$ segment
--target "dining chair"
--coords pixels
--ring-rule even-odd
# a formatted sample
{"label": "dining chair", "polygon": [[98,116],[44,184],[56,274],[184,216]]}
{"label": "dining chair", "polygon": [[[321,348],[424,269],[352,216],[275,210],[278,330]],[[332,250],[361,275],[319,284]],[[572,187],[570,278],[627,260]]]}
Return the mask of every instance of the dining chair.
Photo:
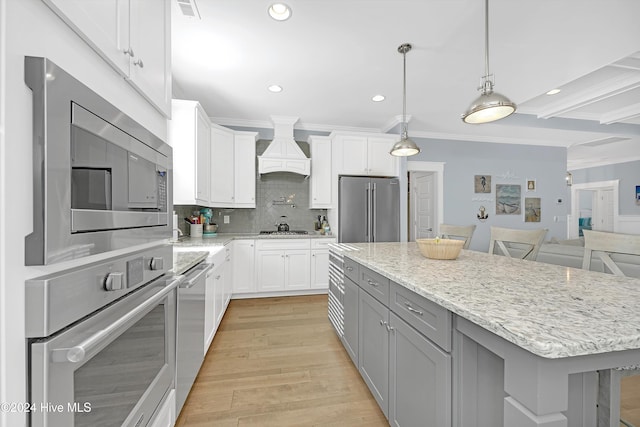
{"label": "dining chair", "polygon": [[471,239],[477,225],[462,226],[446,224],[440,224],[439,231],[443,238],[455,239],[464,240],[463,249],[468,249],[471,241]]}
{"label": "dining chair", "polygon": [[491,229],[489,252],[491,254],[503,255],[509,257],[535,261],[545,236],[548,230],[544,228],[531,230],[513,229],[492,226]]}
{"label": "dining chair", "polygon": [[[618,276],[630,276],[621,268],[620,258],[615,255],[640,257],[640,235],[634,235],[588,230],[583,230],[585,247],[582,268],[586,270],[594,269],[593,259],[597,257],[602,263],[603,271]],[[620,394],[621,378],[640,374],[640,362],[638,365],[622,367],[599,371],[598,414],[599,425],[607,425],[616,426],[620,423],[629,427],[634,426],[620,417]],[[632,275],[639,278],[640,275]]]}

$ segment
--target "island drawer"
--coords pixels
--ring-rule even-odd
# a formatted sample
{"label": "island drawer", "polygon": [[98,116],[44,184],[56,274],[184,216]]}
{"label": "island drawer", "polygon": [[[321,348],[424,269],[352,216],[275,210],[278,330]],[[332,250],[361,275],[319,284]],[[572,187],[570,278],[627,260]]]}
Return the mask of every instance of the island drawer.
{"label": "island drawer", "polygon": [[344,257],[344,261],[343,263],[345,276],[349,277],[354,283],[359,283],[359,264],[351,259]]}
{"label": "island drawer", "polygon": [[360,287],[386,306],[389,307],[389,299],[390,283],[389,279],[374,271],[361,265],[359,267],[360,271],[359,275],[360,277],[358,283]]}
{"label": "island drawer", "polygon": [[440,306],[396,283],[391,282],[391,292],[389,306],[391,310],[421,333],[447,352],[451,352],[452,320],[452,316],[450,311]]}

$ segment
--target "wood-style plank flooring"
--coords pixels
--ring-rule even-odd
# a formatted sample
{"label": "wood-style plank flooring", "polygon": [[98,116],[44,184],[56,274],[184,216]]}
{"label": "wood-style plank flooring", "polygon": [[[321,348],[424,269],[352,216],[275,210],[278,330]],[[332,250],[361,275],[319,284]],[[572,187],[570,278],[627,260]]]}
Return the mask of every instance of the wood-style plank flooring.
{"label": "wood-style plank flooring", "polygon": [[622,378],[621,393],[621,417],[635,426],[640,427],[640,375],[636,375]]}
{"label": "wood-style plank flooring", "polygon": [[229,306],[186,403],[176,423],[177,427],[213,426],[217,427],[236,426],[389,426],[386,420],[333,330],[327,318],[327,295],[233,300]]}
{"label": "wood-style plank flooring", "polygon": [[[327,318],[327,295],[297,297],[232,300],[190,394],[176,423],[177,427],[213,426],[217,427],[238,426],[363,426],[372,427],[389,425],[336,336]],[[640,376],[622,378],[622,417],[640,427]]]}

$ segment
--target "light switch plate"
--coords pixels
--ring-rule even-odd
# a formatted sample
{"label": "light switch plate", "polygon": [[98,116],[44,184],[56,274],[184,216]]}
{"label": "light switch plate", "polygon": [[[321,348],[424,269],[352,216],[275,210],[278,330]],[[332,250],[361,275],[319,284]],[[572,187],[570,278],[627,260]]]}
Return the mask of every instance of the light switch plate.
{"label": "light switch plate", "polygon": [[228,215],[224,215],[223,220],[224,224],[229,224],[230,222],[230,217]]}

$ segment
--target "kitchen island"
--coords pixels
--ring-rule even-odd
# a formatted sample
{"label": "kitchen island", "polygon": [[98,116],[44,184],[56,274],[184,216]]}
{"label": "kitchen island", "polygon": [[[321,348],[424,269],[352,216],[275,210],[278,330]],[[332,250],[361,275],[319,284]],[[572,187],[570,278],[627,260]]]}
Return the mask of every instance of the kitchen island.
{"label": "kitchen island", "polygon": [[[596,426],[597,370],[636,364],[640,357],[640,280],[463,250],[458,258],[450,261],[425,259],[414,243],[350,244],[359,250],[344,251],[345,269],[360,270],[354,280],[360,287],[360,355],[354,360],[371,390],[375,375],[367,368],[366,351],[370,336],[363,340],[362,322],[367,322],[366,306],[381,313],[368,293],[388,308],[387,318],[380,318],[380,325],[386,326],[391,341],[402,332],[399,326],[408,322],[441,353],[442,367],[451,369],[441,393],[450,393],[451,399],[439,405],[451,408],[450,418],[437,425],[472,426]],[[400,368],[392,366],[400,351],[389,343],[389,393],[376,396],[382,406],[387,405],[391,423],[397,421],[399,379],[403,378]],[[389,279],[387,299],[379,292],[384,281],[376,278]],[[439,324],[436,318],[441,311],[448,313]],[[345,334],[349,329],[345,303]],[[429,323],[428,327],[421,330],[420,325]]]}

